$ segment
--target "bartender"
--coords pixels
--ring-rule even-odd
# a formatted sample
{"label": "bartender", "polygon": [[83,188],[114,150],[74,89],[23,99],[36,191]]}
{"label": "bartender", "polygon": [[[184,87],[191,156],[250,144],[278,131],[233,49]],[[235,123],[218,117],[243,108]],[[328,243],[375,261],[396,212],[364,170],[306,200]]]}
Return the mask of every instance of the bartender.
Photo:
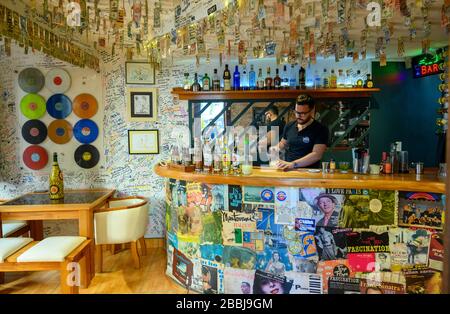
{"label": "bartender", "polygon": [[270,148],[276,151],[285,151],[285,160],[278,160],[277,167],[284,170],[289,170],[301,167],[316,168],[320,168],[320,161],[327,148],[328,136],[328,129],[314,119],[315,113],[315,104],[313,98],[308,95],[303,94],[298,96],[295,107],[295,115],[296,119],[286,125],[281,139],[278,145]]}

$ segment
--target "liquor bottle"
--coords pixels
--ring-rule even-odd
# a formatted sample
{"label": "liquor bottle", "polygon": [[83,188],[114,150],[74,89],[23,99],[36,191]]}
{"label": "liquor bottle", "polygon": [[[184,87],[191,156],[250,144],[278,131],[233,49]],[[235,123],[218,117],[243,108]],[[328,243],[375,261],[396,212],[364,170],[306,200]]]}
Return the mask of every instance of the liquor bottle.
{"label": "liquor bottle", "polygon": [[447,97],[441,97],[438,99],[438,103],[441,105],[445,105],[447,102]]}
{"label": "liquor bottle", "polygon": [[276,71],[276,75],[273,81],[274,87],[276,89],[280,89],[281,87],[281,79],[279,75],[279,70],[277,67]]}
{"label": "liquor bottle", "polygon": [[205,75],[202,80],[203,84],[201,85],[203,85],[202,89],[204,90],[202,91],[210,91],[210,85],[211,81],[209,76],[208,76],[206,72]]}
{"label": "liquor bottle", "polygon": [[231,89],[231,74],[228,67],[228,64],[226,64],[223,76],[224,82],[224,90],[226,91],[230,91]]}
{"label": "liquor bottle", "polygon": [[443,83],[438,86],[438,90],[443,93],[445,92],[446,94],[448,91],[448,85]]}
{"label": "liquor bottle", "polygon": [[220,79],[217,73],[217,69],[214,69],[213,81],[213,85],[212,87],[213,91],[220,91]]}
{"label": "liquor bottle", "polygon": [[348,88],[352,88],[353,86],[351,77],[350,72],[350,70],[348,69],[346,70],[345,87]]}
{"label": "liquor bottle", "polygon": [[222,158],[221,145],[219,140],[216,140],[215,147],[214,145],[213,162],[213,172],[217,174],[221,172],[222,166]]}
{"label": "liquor bottle", "polygon": [[189,73],[184,73],[184,79],[183,86],[184,90],[189,90],[191,89],[191,85],[189,77]]}
{"label": "liquor bottle", "polygon": [[366,79],[364,84],[364,88],[373,88],[373,82],[371,78],[371,75],[369,74],[367,74],[367,79]]}
{"label": "liquor bottle", "polygon": [[242,167],[239,152],[239,140],[237,134],[235,137],[233,150],[232,157],[232,164],[233,174],[238,175],[240,175],[242,170]]}
{"label": "liquor bottle", "polygon": [[386,154],[385,170],[385,174],[391,174],[392,172],[392,166],[391,159],[389,155],[390,154]]}
{"label": "liquor bottle", "polygon": [[241,78],[241,82],[240,85],[242,90],[248,90],[249,88],[249,78],[248,74],[246,70],[246,66],[244,65],[242,74]]}
{"label": "liquor bottle", "polygon": [[233,89],[236,90],[240,90],[240,73],[237,65],[236,64],[235,69],[233,76]]}
{"label": "liquor bottle", "polygon": [[283,68],[282,78],[281,87],[285,89],[288,88],[289,88],[290,83],[289,80],[289,76],[287,71],[287,67],[285,64]]}
{"label": "liquor bottle", "polygon": [[230,171],[230,164],[231,160],[229,151],[228,142],[226,138],[226,136],[224,136],[222,154],[223,152],[222,159],[222,170],[223,174],[228,174]]}
{"label": "liquor bottle", "polygon": [[444,114],[448,113],[448,108],[440,108],[435,111],[439,114]]}
{"label": "liquor bottle", "polygon": [[338,69],[337,86],[339,88],[344,88],[346,82],[344,73],[342,69]]}
{"label": "liquor bottle", "polygon": [[198,81],[198,76],[196,72],[194,75],[194,83],[192,85],[192,90],[193,92],[197,92],[201,90],[201,89],[200,85]]}
{"label": "liquor bottle", "polygon": [[360,70],[357,70],[356,83],[357,84],[355,84],[357,88],[362,88],[363,86],[363,82],[364,84],[362,77],[361,79],[361,74]]}
{"label": "liquor bottle", "polygon": [[208,139],[205,139],[203,147],[203,172],[207,173],[211,172],[213,166],[213,162],[212,149],[211,145]]}
{"label": "liquor bottle", "polygon": [[296,81],[297,83],[296,77],[296,73],[294,69],[294,65],[292,64],[291,66],[291,70],[289,82],[289,86],[292,88],[295,88],[296,86]]}
{"label": "liquor bottle", "polygon": [[329,88],[329,80],[328,76],[327,71],[325,68],[323,71],[323,76],[322,78],[323,82],[322,86],[323,84],[323,88]]}
{"label": "liquor bottle", "polygon": [[273,79],[271,78],[270,71],[270,67],[268,67],[267,70],[267,75],[265,79],[265,89],[269,90],[273,88]]}
{"label": "liquor bottle", "polygon": [[56,200],[63,199],[64,197],[64,191],[63,174],[58,165],[57,153],[55,152],[53,155],[53,163],[52,168],[49,179],[49,196],[51,200]]}
{"label": "liquor bottle", "polygon": [[319,89],[321,86],[321,80],[318,70],[315,70],[314,79],[314,89]]}
{"label": "liquor bottle", "polygon": [[337,77],[333,68],[331,71],[329,82],[329,87],[332,88],[337,88]]}
{"label": "liquor bottle", "polygon": [[302,67],[300,67],[299,72],[299,85],[301,89],[305,89],[306,87],[306,72],[304,68]]}
{"label": "liquor bottle", "polygon": [[194,157],[195,171],[197,172],[201,172],[203,169],[202,147],[202,146],[200,137],[196,137],[194,140]]}
{"label": "liquor bottle", "polygon": [[256,89],[256,74],[254,70],[254,66],[252,65],[251,64],[249,75],[249,88],[252,90]]}
{"label": "liquor bottle", "polygon": [[381,171],[382,173],[386,173],[386,166],[387,158],[387,154],[386,152],[382,152],[381,165]]}
{"label": "liquor bottle", "polygon": [[334,159],[332,159],[334,158],[330,159],[329,167],[330,173],[334,173],[336,169],[336,163]]}
{"label": "liquor bottle", "polygon": [[260,90],[264,89],[265,83],[265,81],[262,73],[262,69],[260,68],[259,68],[257,84],[257,88]]}
{"label": "liquor bottle", "polygon": [[179,164],[181,160],[181,153],[179,149],[178,145],[174,145],[172,149],[171,156],[171,163],[174,164]]}

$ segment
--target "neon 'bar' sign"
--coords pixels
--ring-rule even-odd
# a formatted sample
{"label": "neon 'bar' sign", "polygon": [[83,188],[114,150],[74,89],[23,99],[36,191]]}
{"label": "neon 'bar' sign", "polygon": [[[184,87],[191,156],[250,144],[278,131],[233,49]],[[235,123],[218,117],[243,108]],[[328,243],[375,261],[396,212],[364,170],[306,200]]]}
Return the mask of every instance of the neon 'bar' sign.
{"label": "neon 'bar' sign", "polygon": [[426,54],[422,55],[412,58],[413,74],[413,78],[419,78],[428,76],[438,74],[443,72],[441,65],[443,61],[442,60],[439,54],[434,55]]}

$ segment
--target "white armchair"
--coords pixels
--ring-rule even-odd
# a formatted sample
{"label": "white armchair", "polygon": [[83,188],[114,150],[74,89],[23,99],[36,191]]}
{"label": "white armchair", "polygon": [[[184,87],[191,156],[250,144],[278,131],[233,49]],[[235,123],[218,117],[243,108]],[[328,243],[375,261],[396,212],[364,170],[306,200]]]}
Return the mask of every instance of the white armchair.
{"label": "white armchair", "polygon": [[148,199],[138,196],[133,197],[115,198],[108,200],[108,207],[100,209],[94,214],[94,222],[97,262],[101,273],[103,256],[102,245],[110,245],[130,243],[133,260],[136,268],[140,268],[140,257],[138,249],[138,241],[141,245],[142,255],[146,255],[146,249],[144,237],[148,223]]}

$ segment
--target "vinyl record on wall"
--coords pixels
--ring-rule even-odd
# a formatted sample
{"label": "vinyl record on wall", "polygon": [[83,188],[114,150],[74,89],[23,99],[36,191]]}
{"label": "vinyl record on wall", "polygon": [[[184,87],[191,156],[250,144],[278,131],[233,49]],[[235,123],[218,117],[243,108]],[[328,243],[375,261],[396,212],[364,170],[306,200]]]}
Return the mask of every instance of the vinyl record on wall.
{"label": "vinyl record on wall", "polygon": [[56,93],[64,93],[70,88],[71,84],[71,78],[68,72],[63,69],[59,68],[58,68],[50,70],[46,75],[45,78],[45,85],[51,92]]}
{"label": "vinyl record on wall", "polygon": [[85,93],[83,94],[77,95],[73,101],[73,110],[75,114],[79,117],[83,119],[88,119],[92,117],[97,113],[98,109],[98,103],[95,97],[89,94]]}
{"label": "vinyl record on wall", "polygon": [[23,154],[23,160],[25,165],[29,168],[33,170],[38,170],[42,169],[47,165],[48,161],[48,154],[46,150],[42,147],[37,145],[32,145],[25,149],[25,150]]}
{"label": "vinyl record on wall", "polygon": [[99,132],[98,127],[94,121],[87,119],[83,119],[78,121],[75,125],[73,129],[73,132],[75,137],[80,143],[87,144],[94,142],[97,138]]}
{"label": "vinyl record on wall", "polygon": [[24,91],[28,93],[36,93],[40,91],[43,87],[45,82],[45,80],[44,76],[41,71],[36,68],[27,68],[23,70],[19,73],[18,81],[20,88]]}
{"label": "vinyl record on wall", "polygon": [[41,121],[39,120],[29,120],[23,125],[22,130],[22,136],[28,143],[33,144],[39,144],[43,142],[47,137],[47,128],[45,124]]}
{"label": "vinyl record on wall", "polygon": [[63,119],[70,115],[72,111],[72,104],[69,98],[63,94],[53,94],[47,101],[47,111],[53,118],[58,119]]}
{"label": "vinyl record on wall", "polygon": [[65,120],[56,120],[52,122],[51,122],[49,126],[48,127],[48,135],[49,137],[54,143],[59,144],[64,144],[68,142],[69,142],[73,135],[72,125],[67,121]]}
{"label": "vinyl record on wall", "polygon": [[26,94],[21,100],[20,105],[20,109],[23,115],[29,119],[38,119],[44,116],[45,115],[46,107],[45,101],[43,97],[37,94]]}
{"label": "vinyl record on wall", "polygon": [[87,169],[89,169],[95,167],[99,161],[100,157],[99,151],[92,145],[86,144],[78,147],[75,152],[74,155],[75,162],[81,167]]}

